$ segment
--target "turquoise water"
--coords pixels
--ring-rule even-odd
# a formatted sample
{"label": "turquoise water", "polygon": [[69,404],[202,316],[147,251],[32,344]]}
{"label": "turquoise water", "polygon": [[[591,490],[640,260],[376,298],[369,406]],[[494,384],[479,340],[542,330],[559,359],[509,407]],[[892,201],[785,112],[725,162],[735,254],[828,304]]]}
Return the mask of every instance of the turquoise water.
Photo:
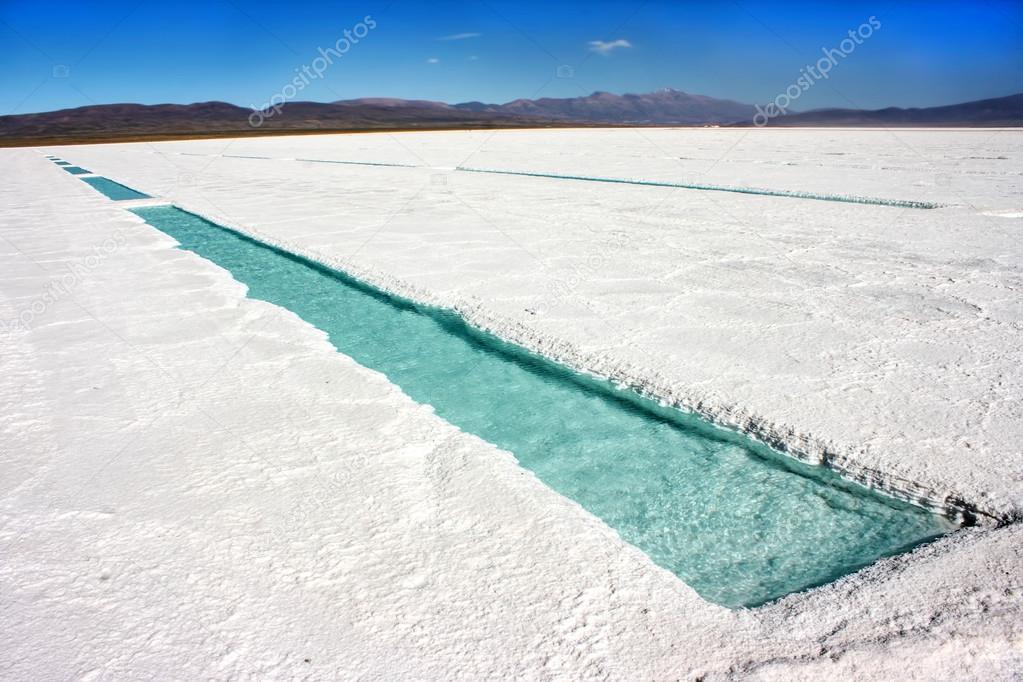
{"label": "turquoise water", "polygon": [[80,179],[85,182],[109,198],[115,200],[127,200],[149,198],[149,195],[137,191],[104,177],[85,177]]}
{"label": "turquoise water", "polygon": [[81,167],[75,166],[64,166],[63,169],[68,172],[74,175],[78,175],[87,174],[91,172]]}
{"label": "turquoise water", "polygon": [[453,314],[391,297],[337,272],[254,241],[173,207],[150,207],[132,211],[188,249],[226,269],[249,287],[248,296],[285,307],[326,332],[337,349],[365,366],[381,371],[414,400],[432,405],[440,416],[464,430],[510,451],[542,481],[602,519],[625,539],[698,591],[706,599],[730,607],[758,605],[788,593],[830,581],[884,556],[900,552],[954,528],[943,518],[845,482],[827,469],[803,465],[738,435],[715,429],[702,421],[565,368],[471,328]]}

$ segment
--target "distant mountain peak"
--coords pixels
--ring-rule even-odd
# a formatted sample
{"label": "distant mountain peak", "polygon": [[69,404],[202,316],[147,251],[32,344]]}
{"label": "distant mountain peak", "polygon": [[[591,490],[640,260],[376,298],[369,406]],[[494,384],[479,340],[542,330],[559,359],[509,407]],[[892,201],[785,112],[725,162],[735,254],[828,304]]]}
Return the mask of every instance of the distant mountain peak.
{"label": "distant mountain peak", "polygon": [[485,111],[517,116],[527,116],[554,120],[612,124],[647,124],[680,125],[726,124],[750,120],[756,112],[753,106],[737,102],[690,94],[671,88],[663,88],[652,93],[619,95],[606,91],[597,90],[588,95],[572,98],[517,99],[503,104],[482,105],[478,102],[456,104],[455,108],[473,111]]}

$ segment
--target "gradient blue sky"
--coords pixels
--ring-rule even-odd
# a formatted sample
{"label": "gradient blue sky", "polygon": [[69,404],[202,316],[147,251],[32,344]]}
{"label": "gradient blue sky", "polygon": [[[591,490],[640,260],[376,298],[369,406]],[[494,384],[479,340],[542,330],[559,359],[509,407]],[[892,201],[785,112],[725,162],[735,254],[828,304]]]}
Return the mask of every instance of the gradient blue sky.
{"label": "gradient blue sky", "polygon": [[[798,110],[826,106],[928,106],[1023,92],[1023,2],[759,2],[752,0],[716,3],[592,0],[581,2],[430,1],[281,3],[251,0],[196,2],[65,2],[61,0],[0,0],[0,114],[35,112],[98,103],[227,101],[245,106],[262,105],[308,63],[368,14],[378,26],[297,98],[321,101],[370,96],[498,102],[519,98],[577,96],[595,91],[646,92],[665,87],[748,102],[767,102],[794,82],[803,66],[818,59],[822,48],[837,47],[846,34],[874,14],[883,26],[794,105]],[[588,47],[592,40],[629,42],[605,56]],[[560,64],[573,66],[573,78],[554,78]],[[454,41],[440,38],[463,33],[480,34]]]}

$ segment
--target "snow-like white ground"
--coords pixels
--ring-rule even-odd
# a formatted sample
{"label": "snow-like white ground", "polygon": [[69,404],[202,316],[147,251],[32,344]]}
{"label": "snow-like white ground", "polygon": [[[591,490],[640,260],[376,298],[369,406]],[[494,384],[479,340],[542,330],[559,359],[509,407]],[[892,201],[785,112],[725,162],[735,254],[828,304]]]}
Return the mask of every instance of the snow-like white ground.
{"label": "snow-like white ground", "polygon": [[[823,677],[1013,679],[1023,665],[1023,532],[1018,524],[965,530],[826,586],[748,611],[730,611],[705,602],[586,512],[547,489],[507,454],[448,425],[385,380],[334,351],[323,335],[286,311],[244,297],[244,287],[30,150],[4,150],[5,183],[0,189],[0,320],[29,322],[0,336],[0,468],[0,678],[13,679],[436,677],[819,679]],[[116,180],[332,262],[385,286],[457,308],[500,333],[588,369],[610,373],[811,456],[823,453],[853,474],[942,503],[947,497],[1002,519],[1021,515],[1020,287],[1023,133],[898,131],[913,144],[903,149],[884,132],[712,131],[643,130],[359,135],[73,147],[47,150]],[[454,172],[458,165],[687,181],[928,200],[956,205],[932,211]],[[300,162],[297,158],[410,163],[424,168],[353,166]]]}
{"label": "snow-like white ground", "polygon": [[[1023,220],[1006,216],[1023,210],[1023,131],[639,130],[385,134],[221,140],[53,149],[93,171],[346,269],[386,287],[461,310],[479,325],[580,368],[608,374],[781,446],[810,461],[826,460],[852,477],[945,507],[969,506],[996,518],[1023,518],[1023,295]],[[947,203],[949,208],[928,210],[452,171],[461,166],[760,187]],[[311,163],[296,158],[419,165],[413,168]]]}

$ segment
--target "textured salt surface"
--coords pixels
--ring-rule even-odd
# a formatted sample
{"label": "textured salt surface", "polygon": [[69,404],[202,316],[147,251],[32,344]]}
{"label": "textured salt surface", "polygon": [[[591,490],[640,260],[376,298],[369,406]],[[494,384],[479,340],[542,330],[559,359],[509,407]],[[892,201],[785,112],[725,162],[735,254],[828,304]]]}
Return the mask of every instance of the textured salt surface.
{"label": "textured salt surface", "polygon": [[[224,271],[188,253],[30,150],[2,150],[11,179],[0,188],[0,320],[9,321],[49,300],[25,332],[0,334],[3,495],[0,499],[0,605],[5,623],[0,669],[4,678],[454,678],[509,677],[595,679],[1015,679],[1021,666],[1021,526],[963,531],[829,585],[750,611],[731,612],[711,605],[487,444],[455,431],[382,379],[337,354],[322,335],[279,309],[250,299]],[[263,182],[251,208],[264,230],[272,226],[258,212],[284,200],[323,239],[327,224],[352,231],[361,256],[381,257],[365,229],[377,227],[397,266],[407,265],[402,244],[423,225],[400,212],[407,182],[353,175],[299,176],[292,192],[280,176]],[[941,443],[961,425],[949,410],[936,409],[928,426],[944,425],[927,451],[912,445],[913,425],[956,386],[931,373],[931,391],[918,391],[918,410],[903,411],[904,438],[892,440],[891,423],[866,391],[857,396],[882,440],[897,454],[878,460],[890,470],[904,461],[919,474],[921,454],[930,454],[935,480],[960,472]],[[174,173],[136,186],[179,185],[207,208],[267,172],[225,165],[249,161],[172,155]],[[435,232],[418,249],[426,264],[474,252],[482,273],[428,271],[434,290],[456,275],[475,287],[494,272],[465,234],[492,248],[500,234],[477,221],[475,231]],[[216,152],[232,142],[61,149],[74,160],[103,159],[103,173],[149,164],[175,145]],[[497,225],[530,248],[539,242],[511,226],[546,212],[545,234],[572,226],[526,190]],[[992,455],[1004,436],[992,412],[990,444],[969,450],[978,485],[995,478],[984,470],[998,464],[1003,475],[992,496],[1012,490],[1014,457]],[[829,391],[817,396],[826,413],[800,408],[798,374],[789,375],[780,410],[843,429]],[[404,145],[452,166],[473,150],[444,136],[406,136]],[[891,153],[865,133],[835,133],[814,151],[865,150],[850,162]],[[788,365],[767,336],[730,361],[774,360],[753,377],[768,382]],[[972,342],[994,364],[1014,351],[994,325],[981,326]],[[605,203],[593,192],[592,224],[622,221],[636,203],[626,194]],[[890,394],[915,390],[899,376],[862,367],[860,382]],[[968,283],[996,321],[1006,306],[979,286],[992,272],[983,260]],[[1012,210],[1012,195],[995,188],[970,199],[984,210]],[[951,135],[940,142],[946,157],[984,148],[976,137]],[[841,263],[851,273],[885,252],[865,248],[861,224],[858,250]],[[961,239],[962,249],[1014,252],[992,225],[983,246]],[[456,223],[462,208],[435,200],[406,206],[410,212],[444,209]],[[83,274],[68,295],[48,295],[69,267]],[[727,221],[720,220],[716,237],[746,258]],[[918,174],[908,171],[877,179],[904,190]],[[430,176],[417,176],[423,192],[444,194],[446,186]],[[517,303],[544,315],[526,300],[537,278],[529,271]],[[727,161],[726,181],[746,184],[740,163]],[[544,149],[574,148],[577,139],[544,137]],[[355,150],[378,144],[368,136],[345,136]],[[372,219],[384,208],[398,213],[386,229]],[[488,188],[465,199],[478,206],[498,195]],[[968,161],[954,181],[967,183],[980,162]],[[723,139],[708,130],[709,138],[685,138],[693,149]],[[990,368],[968,365],[977,384],[992,377]],[[819,301],[812,288],[789,302]],[[1017,375],[1006,371],[999,386],[1011,390]],[[692,228],[688,248],[707,248]],[[735,311],[717,306],[716,314],[734,322]],[[107,239],[119,247],[94,259]],[[886,339],[883,317],[869,328]],[[791,275],[793,266],[775,258],[774,266]],[[849,363],[830,363],[840,380]],[[798,150],[799,137],[778,144]],[[950,268],[930,260],[932,274]],[[285,150],[294,138],[271,141]],[[956,405],[971,404],[965,389]]]}
{"label": "textured salt surface", "polygon": [[[75,148],[74,159],[211,218],[410,298],[455,309],[474,324],[570,366],[608,376],[727,426],[749,432],[809,462],[826,462],[848,476],[899,495],[990,521],[1018,518],[1023,510],[1023,467],[1017,454],[1022,439],[1021,242],[1015,222],[983,214],[1019,206],[1023,134],[1011,131],[785,131],[589,130],[365,135],[199,141]],[[525,171],[653,178],[955,204],[931,211],[646,187],[453,172],[453,167],[470,164]],[[387,168],[294,162],[295,158],[418,164],[423,168]],[[221,152],[274,158],[226,159]]]}

